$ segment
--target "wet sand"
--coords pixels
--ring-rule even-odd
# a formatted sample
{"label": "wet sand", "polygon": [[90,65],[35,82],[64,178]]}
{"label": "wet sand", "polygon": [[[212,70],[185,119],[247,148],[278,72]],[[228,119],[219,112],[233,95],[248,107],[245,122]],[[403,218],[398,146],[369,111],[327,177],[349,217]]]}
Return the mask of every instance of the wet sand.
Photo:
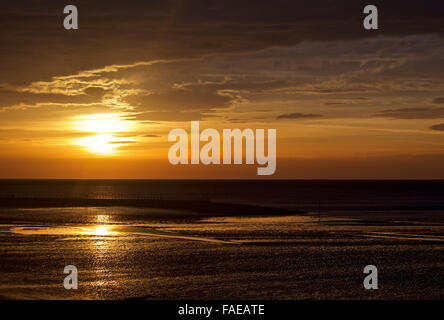
{"label": "wet sand", "polygon": [[[338,213],[330,214],[288,215],[212,217],[180,217],[180,210],[162,218],[165,209],[113,207],[69,208],[0,209],[0,262],[0,296],[12,299],[236,299],[442,299],[444,293],[442,285],[444,226],[439,222],[398,221],[379,213],[378,219],[369,219],[368,214],[355,215],[354,219]],[[368,291],[363,288],[363,267],[368,264],[377,265],[379,272],[379,290]],[[79,270],[79,290],[65,290],[63,286],[63,267],[73,263]]]}

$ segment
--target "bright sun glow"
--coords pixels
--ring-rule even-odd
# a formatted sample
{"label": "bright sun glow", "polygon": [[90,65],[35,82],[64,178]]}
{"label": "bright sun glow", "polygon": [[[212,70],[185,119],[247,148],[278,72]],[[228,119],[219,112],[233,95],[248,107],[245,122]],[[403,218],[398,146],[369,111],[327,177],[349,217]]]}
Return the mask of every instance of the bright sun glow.
{"label": "bright sun glow", "polygon": [[94,232],[92,232],[96,235],[101,236],[110,235],[111,233],[108,226],[96,226]]}
{"label": "bright sun glow", "polygon": [[74,120],[74,125],[77,130],[90,133],[98,133],[95,135],[81,138],[73,140],[73,144],[81,146],[88,152],[98,155],[114,155],[119,153],[119,147],[126,144],[134,142],[134,139],[130,137],[118,137],[114,134],[131,131],[134,127],[134,122],[123,118],[123,115],[119,114],[95,114],[91,115],[78,117]]}
{"label": "bright sun glow", "polygon": [[96,225],[98,226],[83,228],[83,234],[89,235],[102,236],[107,236],[116,234],[116,232],[112,231],[113,226],[109,225]]}
{"label": "bright sun glow", "polygon": [[95,154],[102,155],[110,155],[114,154],[118,152],[117,148],[124,143],[120,138],[115,137],[110,134],[98,134],[98,135],[87,137],[76,139],[76,144],[77,144],[83,147],[88,151]]}
{"label": "bright sun glow", "polygon": [[133,126],[133,122],[129,120],[125,120],[121,114],[96,114],[92,115],[78,117],[75,123],[78,130],[86,132],[99,133],[107,133],[126,132],[131,130]]}

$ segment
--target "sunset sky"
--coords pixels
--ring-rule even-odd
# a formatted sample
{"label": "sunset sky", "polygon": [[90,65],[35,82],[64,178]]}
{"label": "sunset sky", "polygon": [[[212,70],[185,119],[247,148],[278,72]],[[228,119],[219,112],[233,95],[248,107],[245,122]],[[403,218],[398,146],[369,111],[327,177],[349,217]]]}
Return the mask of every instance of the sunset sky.
{"label": "sunset sky", "polygon": [[444,178],[444,4],[440,1],[372,1],[379,9],[380,30],[367,32],[362,26],[364,1],[203,1],[73,1],[79,11],[79,30],[63,29],[63,11],[66,1],[19,1],[2,3],[0,13],[0,178],[256,178],[256,166],[172,166],[168,161],[168,132],[176,127],[190,130],[190,120],[200,120],[200,128],[277,129],[277,171],[273,178]]}

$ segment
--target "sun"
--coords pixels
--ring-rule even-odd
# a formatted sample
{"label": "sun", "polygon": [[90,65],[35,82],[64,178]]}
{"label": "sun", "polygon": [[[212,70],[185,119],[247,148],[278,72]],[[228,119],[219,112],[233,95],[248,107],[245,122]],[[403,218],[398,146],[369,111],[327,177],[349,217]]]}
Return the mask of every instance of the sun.
{"label": "sun", "polygon": [[110,229],[109,226],[105,226],[101,225],[103,226],[97,226],[96,225],[95,230],[92,231],[93,234],[99,236],[104,236],[112,234],[112,231],[108,230]]}
{"label": "sun", "polygon": [[117,149],[119,140],[110,134],[100,134],[96,135],[82,138],[76,139],[77,144],[81,146],[86,150],[92,153],[99,155],[112,155],[117,153],[118,151]]}
{"label": "sun", "polygon": [[112,225],[97,225],[95,226],[82,228],[82,233],[86,235],[103,236],[115,235],[118,232],[112,231],[113,227]]}
{"label": "sun", "polygon": [[95,133],[106,133],[127,132],[131,130],[134,124],[131,120],[126,120],[122,114],[93,114],[95,115],[79,116],[75,122],[77,129],[81,131]]}
{"label": "sun", "polygon": [[135,139],[132,137],[120,137],[122,133],[131,131],[134,126],[133,122],[124,118],[122,114],[93,114],[95,115],[80,116],[73,121],[75,129],[82,132],[94,134],[89,136],[84,137],[73,140],[73,144],[81,147],[90,153],[97,155],[106,156],[115,155],[120,153],[119,147],[130,143],[134,143]]}

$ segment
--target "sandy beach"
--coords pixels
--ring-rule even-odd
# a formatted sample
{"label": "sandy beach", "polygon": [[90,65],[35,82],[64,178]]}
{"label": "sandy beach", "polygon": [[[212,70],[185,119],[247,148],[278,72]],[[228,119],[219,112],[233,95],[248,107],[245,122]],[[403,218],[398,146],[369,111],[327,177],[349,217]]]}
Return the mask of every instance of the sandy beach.
{"label": "sandy beach", "polygon": [[[377,219],[369,220],[368,213],[352,218],[338,214],[270,215],[218,217],[195,217],[185,214],[180,219],[180,211],[171,211],[168,216],[166,209],[116,207],[69,207],[65,208],[1,208],[0,213],[1,220],[11,220],[0,225],[0,295],[9,299],[258,299],[442,299],[441,273],[443,268],[444,228],[442,222],[396,221],[380,212]],[[372,292],[363,289],[363,267],[369,263],[378,266],[380,274],[380,289]],[[63,286],[63,267],[73,263],[79,270],[79,290],[65,290]]]}

